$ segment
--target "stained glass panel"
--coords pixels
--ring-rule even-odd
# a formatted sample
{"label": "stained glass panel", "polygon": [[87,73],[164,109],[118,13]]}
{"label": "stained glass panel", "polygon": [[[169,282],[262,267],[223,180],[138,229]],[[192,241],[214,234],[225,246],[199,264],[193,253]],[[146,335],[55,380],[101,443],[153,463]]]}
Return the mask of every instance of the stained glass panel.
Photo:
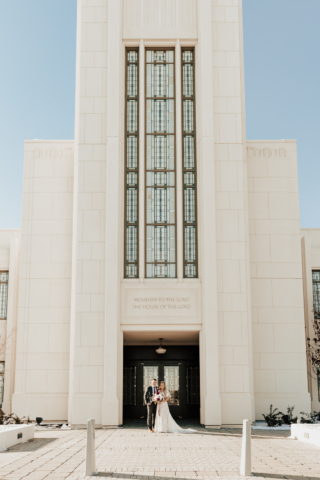
{"label": "stained glass panel", "polygon": [[128,63],[127,70],[127,97],[137,97],[138,93],[138,67],[137,63],[132,64]]}
{"label": "stained glass panel", "polygon": [[125,274],[126,278],[137,278],[138,275],[137,266],[136,264],[128,264],[126,265]]}
{"label": "stained glass panel", "polygon": [[162,133],[174,134],[174,100],[152,99],[147,99],[146,104],[146,133],[148,134],[153,133],[157,134]]}
{"label": "stained glass panel", "polygon": [[125,219],[126,224],[125,229],[125,270],[124,274],[126,278],[138,278],[138,178],[138,110],[139,106],[138,101],[139,82],[138,71],[138,50],[127,50],[126,75],[126,140],[125,181],[126,188]]}
{"label": "stained glass panel", "polygon": [[196,230],[194,226],[185,226],[184,236],[185,242],[184,249],[185,247],[185,261],[188,262],[192,262],[192,263],[196,261]]}
{"label": "stained glass panel", "polygon": [[193,68],[193,64],[183,64],[183,83],[182,92],[184,97],[192,97],[194,93],[194,89]]}
{"label": "stained glass panel", "polygon": [[182,53],[182,58],[183,64],[189,62],[193,62],[193,50],[183,50]]}
{"label": "stained glass panel", "polygon": [[313,271],[312,273],[313,287],[313,301],[314,313],[314,317],[318,319],[320,318],[320,271]]}
{"label": "stained glass panel", "polygon": [[147,172],[147,186],[175,186],[175,176],[174,172]]}
{"label": "stained glass panel", "polygon": [[174,64],[147,64],[146,69],[146,93],[147,97],[161,97],[174,98]]}
{"label": "stained glass panel", "polygon": [[138,125],[138,104],[137,100],[133,100],[129,99],[131,100],[127,100],[127,133],[137,133]]}
{"label": "stained glass panel", "polygon": [[147,225],[146,232],[147,240],[146,245],[146,249],[147,263],[154,263],[158,262],[163,263],[175,263],[175,245],[176,241],[175,230],[175,226],[155,226]]}
{"label": "stained glass panel", "polygon": [[183,132],[186,133],[194,133],[194,105],[193,100],[185,100],[184,98],[183,103]]}
{"label": "stained glass panel", "polygon": [[195,168],[195,159],[194,150],[195,152],[194,143],[194,136],[188,135],[184,135],[183,140],[183,150],[184,154],[183,159],[183,166],[184,170],[193,169]]}
{"label": "stained glass panel", "polygon": [[197,267],[197,218],[196,214],[197,208],[196,162],[195,153],[195,130],[194,87],[194,50],[182,50],[182,93],[183,97],[182,114],[183,142],[182,140],[183,152],[183,170],[184,192],[183,196],[184,212],[184,278],[194,278],[198,276]]}
{"label": "stained glass panel", "polygon": [[7,310],[8,290],[8,272],[0,272],[0,318],[2,319],[6,319],[7,317]]}
{"label": "stained glass panel", "polygon": [[138,137],[136,136],[129,136],[128,134],[127,139],[127,170],[129,170],[133,169],[137,170],[138,166]]}
{"label": "stained glass panel", "polygon": [[174,54],[173,50],[147,50],[146,55],[146,59],[147,63],[155,63],[159,62],[164,63],[173,63],[174,61]]}
{"label": "stained glass panel", "polygon": [[174,170],[175,166],[175,156],[174,135],[147,135],[146,156],[147,166],[147,170]]}
{"label": "stained glass panel", "polygon": [[174,89],[174,50],[147,50],[146,81],[146,278],[171,278],[176,276],[175,264],[176,260],[176,233],[175,229],[176,217],[175,166],[175,112]]}

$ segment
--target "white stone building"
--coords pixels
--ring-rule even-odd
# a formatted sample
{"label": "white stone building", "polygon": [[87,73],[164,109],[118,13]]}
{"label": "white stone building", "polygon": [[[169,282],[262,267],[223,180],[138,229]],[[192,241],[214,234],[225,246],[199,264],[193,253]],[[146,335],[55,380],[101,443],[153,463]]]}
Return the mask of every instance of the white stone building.
{"label": "white stone building", "polygon": [[[75,137],[72,141],[37,140],[26,141],[23,192],[23,210],[20,253],[20,232],[1,231],[0,247],[10,252],[1,257],[0,271],[9,272],[7,335],[17,326],[17,340],[8,343],[5,355],[4,409],[48,420],[67,420],[73,425],[84,425],[88,418],[95,418],[98,426],[122,425],[125,416],[143,417],[142,392],[151,377],[165,378],[173,394],[172,411],[175,417],[197,416],[203,425],[239,425],[244,418],[260,419],[271,403],[283,410],[294,404],[297,412],[311,410],[311,390],[317,388],[308,381],[305,339],[304,300],[312,311],[312,268],[320,268],[310,246],[304,275],[307,292],[303,295],[301,236],[316,238],[300,228],[296,141],[290,140],[251,141],[246,139],[242,20],[241,0],[78,0]],[[162,337],[166,354],[154,352]]]}
{"label": "white stone building", "polygon": [[[315,317],[319,319],[320,305],[320,229],[301,229],[302,249],[302,264],[304,291],[304,308],[306,332],[306,337],[313,338],[314,334],[313,325]],[[311,396],[312,411],[320,411],[320,372],[316,375],[309,361],[308,363],[308,386]]]}

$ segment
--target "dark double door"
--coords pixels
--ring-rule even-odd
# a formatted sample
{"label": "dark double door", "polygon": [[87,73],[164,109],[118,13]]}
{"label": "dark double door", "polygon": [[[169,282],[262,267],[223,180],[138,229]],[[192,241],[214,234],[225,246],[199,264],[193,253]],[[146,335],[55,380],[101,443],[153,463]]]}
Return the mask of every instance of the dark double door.
{"label": "dark double door", "polygon": [[153,378],[157,378],[157,384],[164,379],[170,392],[171,398],[169,404],[172,415],[176,418],[199,418],[200,404],[199,356],[199,348],[195,346],[184,346],[182,347],[168,347],[167,351],[164,355],[160,355],[155,352],[155,347],[124,347],[124,371],[123,394],[123,414],[124,418],[146,418],[147,410],[144,399],[145,390],[150,386]]}

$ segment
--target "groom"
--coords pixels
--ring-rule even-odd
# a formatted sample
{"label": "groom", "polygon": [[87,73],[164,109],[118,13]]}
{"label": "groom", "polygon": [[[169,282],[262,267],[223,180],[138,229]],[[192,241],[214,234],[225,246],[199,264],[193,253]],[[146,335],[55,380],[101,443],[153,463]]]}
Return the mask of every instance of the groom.
{"label": "groom", "polygon": [[145,394],[145,401],[147,405],[147,423],[149,431],[149,432],[153,432],[154,430],[155,417],[157,404],[156,402],[152,401],[153,396],[158,393],[158,389],[156,385],[157,383],[156,379],[152,379],[151,384],[152,385],[147,388],[147,390]]}

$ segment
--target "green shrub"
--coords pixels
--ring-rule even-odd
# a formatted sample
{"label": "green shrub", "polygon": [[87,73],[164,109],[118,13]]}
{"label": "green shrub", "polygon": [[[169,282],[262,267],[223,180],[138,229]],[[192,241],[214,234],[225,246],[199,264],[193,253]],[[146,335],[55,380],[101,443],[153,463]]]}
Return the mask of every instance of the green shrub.
{"label": "green shrub", "polygon": [[268,426],[273,427],[277,426],[281,426],[283,424],[283,420],[282,418],[283,414],[276,408],[274,410],[272,409],[273,405],[271,403],[270,408],[270,412],[266,415],[262,415],[266,421]]}
{"label": "green shrub", "polygon": [[289,407],[288,405],[287,410],[287,414],[282,414],[282,419],[284,424],[290,425],[293,423],[297,423],[297,417],[293,417],[293,411],[295,407],[296,406]]}
{"label": "green shrub", "polygon": [[320,412],[319,412],[314,411],[309,414],[304,412],[300,412],[301,415],[303,415],[301,418],[301,423],[305,423],[310,424],[315,423],[320,421]]}

